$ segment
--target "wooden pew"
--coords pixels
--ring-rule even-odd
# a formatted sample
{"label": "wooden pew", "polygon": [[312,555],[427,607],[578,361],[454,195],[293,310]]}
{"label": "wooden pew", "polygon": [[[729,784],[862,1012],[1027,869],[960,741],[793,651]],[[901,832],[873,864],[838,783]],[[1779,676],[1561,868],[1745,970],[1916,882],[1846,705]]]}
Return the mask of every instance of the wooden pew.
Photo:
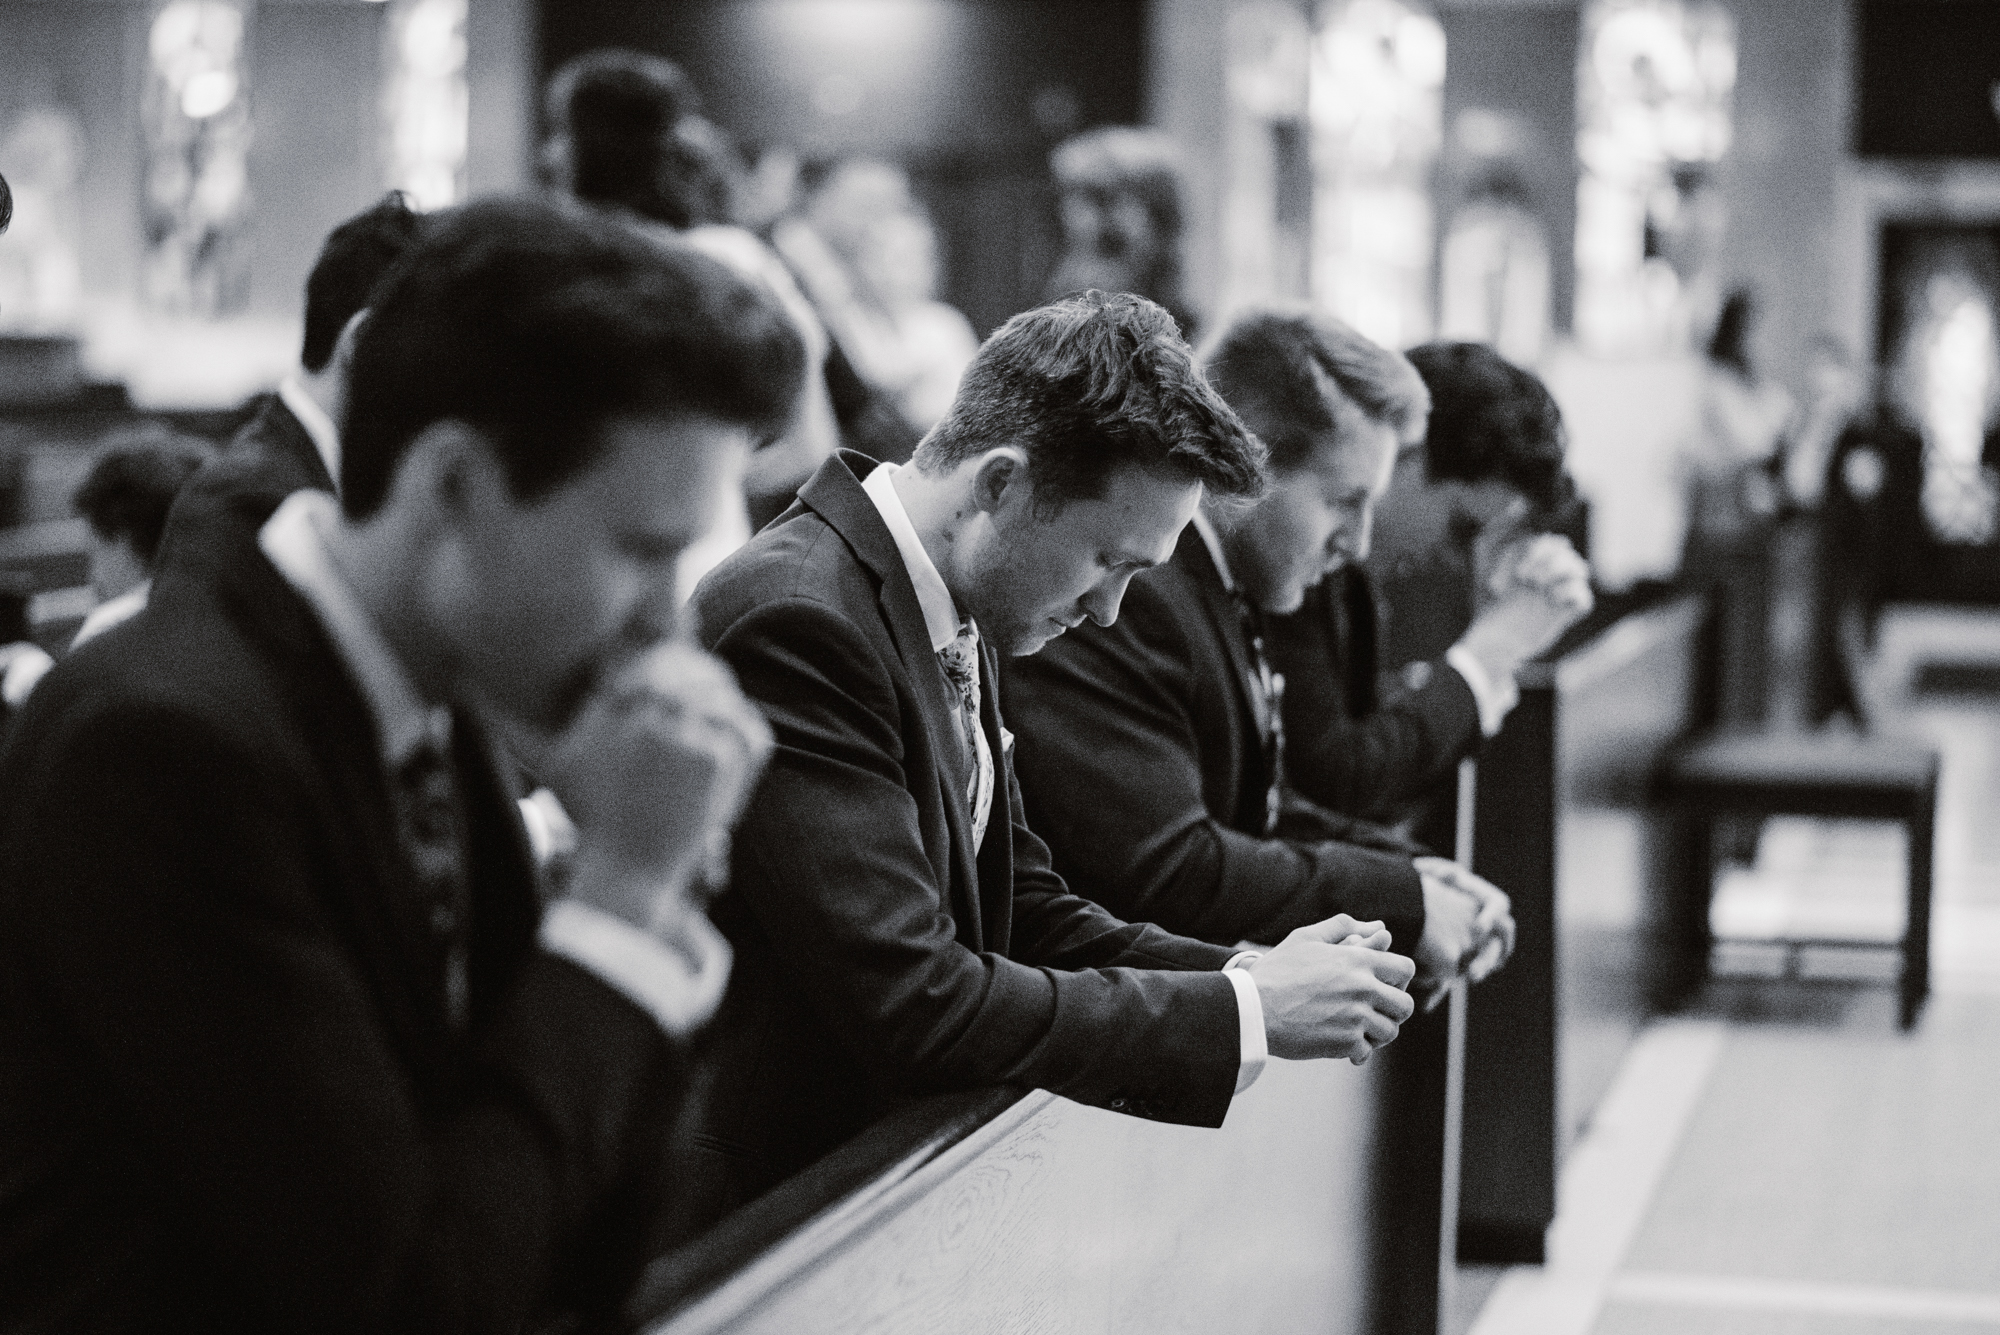
{"label": "wooden pew", "polygon": [[1453,1225],[1444,1155],[1456,1006],[1405,1028],[1406,1036],[1359,1070],[1345,1063],[1273,1061],[1218,1131],[1163,1125],[1080,1106],[1047,1093],[994,1090],[915,1103],[651,1268],[635,1311],[652,1335],[847,1332],[1152,1332],[1225,1330],[1435,1335]]}
{"label": "wooden pew", "polygon": [[1511,894],[1520,940],[1510,965],[1471,993],[1468,1011],[1458,1256],[1467,1261],[1538,1263],[1554,1212],[1558,1164],[1611,1080],[1638,1025],[1682,991],[1687,962],[1671,947],[1688,907],[1676,901],[1687,847],[1679,820],[1654,801],[1653,778],[1668,749],[1714,716],[1713,629],[1706,600],[1689,594],[1639,610],[1578,639],[1522,676],[1520,704],[1481,755],[1473,820],[1474,868]]}

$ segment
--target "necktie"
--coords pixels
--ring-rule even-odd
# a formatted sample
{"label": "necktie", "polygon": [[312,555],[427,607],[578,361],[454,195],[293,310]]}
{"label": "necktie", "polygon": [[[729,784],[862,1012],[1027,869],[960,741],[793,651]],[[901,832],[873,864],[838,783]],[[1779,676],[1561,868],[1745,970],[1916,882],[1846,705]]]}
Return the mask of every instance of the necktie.
{"label": "necktie", "polygon": [[1264,835],[1268,837],[1276,832],[1282,807],[1284,759],[1284,737],[1282,709],[1285,682],[1283,675],[1272,671],[1266,653],[1261,615],[1240,592],[1232,588],[1230,592],[1250,647],[1255,677],[1250,684],[1261,704],[1261,741],[1267,779]]}
{"label": "necktie", "polygon": [[434,945],[444,957],[444,1007],[452,1028],[462,1030],[469,1021],[468,936],[470,896],[466,863],[464,821],[454,771],[446,746],[434,736],[428,736],[397,769],[393,786],[400,839],[414,872],[422,902],[420,906]]}
{"label": "necktie", "polygon": [[936,652],[941,669],[959,696],[960,721],[976,760],[974,775],[968,784],[967,799],[973,813],[975,851],[981,846],[990,813],[994,782],[994,767],[991,752],[980,723],[979,651],[976,627],[969,621],[962,624],[956,638]]}

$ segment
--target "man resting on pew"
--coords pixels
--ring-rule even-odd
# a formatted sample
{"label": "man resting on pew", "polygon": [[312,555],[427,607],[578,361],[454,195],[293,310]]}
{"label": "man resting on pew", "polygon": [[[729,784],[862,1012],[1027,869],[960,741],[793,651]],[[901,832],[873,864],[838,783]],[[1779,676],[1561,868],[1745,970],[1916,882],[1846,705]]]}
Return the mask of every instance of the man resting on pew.
{"label": "man resting on pew", "polygon": [[1397,437],[1420,430],[1428,397],[1409,363],[1332,321],[1265,313],[1227,328],[1207,362],[1217,386],[1270,448],[1275,486],[1254,508],[1208,498],[1164,568],[1135,580],[1120,621],[1081,629],[1036,658],[1011,663],[1006,680],[1019,730],[1018,763],[1030,821],[1045,832],[1058,871],[1080,892],[1125,917],[1216,942],[1270,941],[1353,901],[1358,868],[1391,930],[1415,955],[1419,988],[1434,1001],[1461,971],[1497,968],[1512,947],[1513,927],[1506,896],[1456,863],[1419,855],[1392,833],[1369,828],[1298,798],[1286,786],[1282,683],[1265,656],[1262,616],[1293,610],[1328,570],[1366,553],[1370,505],[1385,487]]}
{"label": "man resting on pew", "polygon": [[713,1034],[713,1090],[696,1137],[718,1212],[750,1198],[858,1132],[905,1094],[1007,1083],[1047,1089],[1081,1102],[1175,1123],[1216,1126],[1271,1055],[1364,1059],[1410,1015],[1408,959],[1390,954],[1379,925],[1326,914],[1259,958],[1123,921],[1069,892],[1023,814],[997,682],[998,654],[1029,654],[1085,619],[1110,622],[1134,573],[1165,560],[1204,493],[1253,495],[1263,486],[1262,448],[1207,385],[1166,312],[1141,298],[1090,293],[1014,317],[981,348],[944,420],[900,469],[845,452],[824,464],[794,506],[704,580],[693,601],[704,642],[729,663],[771,721],[778,746],[736,837],[732,883],[713,913],[736,947],[737,971]]}
{"label": "man resting on pew", "polygon": [[[552,1314],[614,1312],[665,1191],[661,1162],[682,1081],[682,1040],[719,1001],[728,951],[683,892],[748,788],[769,736],[718,663],[671,640],[676,561],[741,474],[751,436],[787,416],[802,378],[802,350],[780,310],[718,265],[547,204],[479,203],[443,216],[378,302],[354,350],[341,496],[298,491],[259,528],[205,530],[207,579],[157,589],[148,612],[60,664],[30,700],[0,761],[0,1260],[11,1323],[38,1330],[517,1331]],[[535,755],[579,820],[584,839],[565,899],[541,906],[518,815],[490,747],[497,728]]]}
{"label": "man resting on pew", "polygon": [[[1586,570],[1562,538],[1536,536],[1569,500],[1560,409],[1538,379],[1483,344],[1437,342],[1407,354],[1430,395],[1428,424],[1404,439],[1373,519],[1371,542],[1308,591],[1298,611],[1265,619],[1271,668],[1285,678],[1286,782],[1301,795],[1334,811],[1394,824],[1449,781],[1453,768],[1499,728],[1517,696],[1513,680],[1521,664],[1546,649],[1591,606]],[[1378,570],[1400,597],[1387,597]]]}

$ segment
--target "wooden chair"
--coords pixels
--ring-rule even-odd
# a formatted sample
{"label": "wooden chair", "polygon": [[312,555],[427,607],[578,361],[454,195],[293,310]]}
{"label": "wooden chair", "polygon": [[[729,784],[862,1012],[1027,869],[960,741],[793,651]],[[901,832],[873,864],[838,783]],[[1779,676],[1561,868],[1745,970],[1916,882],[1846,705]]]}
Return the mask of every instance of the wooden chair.
{"label": "wooden chair", "polygon": [[[1663,775],[1664,798],[1693,817],[1684,874],[1689,878],[1679,904],[1689,953],[1704,973],[1713,939],[1708,912],[1714,881],[1712,820],[1723,815],[1797,815],[1897,820],[1908,835],[1908,913],[1901,949],[1900,1024],[1911,1028],[1928,994],[1935,816],[1940,757],[1935,747],[1878,737],[1722,732],[1693,740],[1669,756]],[[1794,939],[1787,943],[1795,950],[1807,946],[1852,946],[1854,942]]]}

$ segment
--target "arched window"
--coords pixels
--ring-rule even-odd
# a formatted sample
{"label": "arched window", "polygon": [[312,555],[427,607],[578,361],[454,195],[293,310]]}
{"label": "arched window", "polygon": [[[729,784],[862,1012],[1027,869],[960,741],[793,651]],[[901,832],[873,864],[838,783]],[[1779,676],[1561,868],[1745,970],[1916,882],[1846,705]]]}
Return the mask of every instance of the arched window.
{"label": "arched window", "polygon": [[1431,188],[1440,143],[1446,54],[1444,29],[1428,8],[1411,0],[1339,0],[1324,7],[1312,48],[1309,93],[1313,164],[1311,287],[1313,300],[1385,346],[1403,348],[1431,336],[1433,219]]}
{"label": "arched window", "polygon": [[1575,251],[1577,270],[1575,325],[1578,341],[1594,353],[1612,355],[1684,350],[1713,317],[1719,280],[1714,270],[1723,217],[1712,171],[1729,147],[1736,64],[1733,20],[1720,5],[1704,0],[1592,0],[1585,12],[1578,75],[1578,149],[1580,165]]}
{"label": "arched window", "polygon": [[247,158],[250,130],[247,81],[247,11],[232,0],[171,0],[157,11],[148,32],[146,85],[142,110],[145,146],[142,210],[145,245],[141,287],[149,305],[168,313],[211,316],[237,309],[246,294],[247,272],[241,239],[249,208]]}
{"label": "arched window", "polygon": [[467,0],[395,0],[390,22],[387,97],[389,184],[405,192],[416,209],[429,210],[452,205],[464,197],[469,124],[469,97],[467,81]]}

